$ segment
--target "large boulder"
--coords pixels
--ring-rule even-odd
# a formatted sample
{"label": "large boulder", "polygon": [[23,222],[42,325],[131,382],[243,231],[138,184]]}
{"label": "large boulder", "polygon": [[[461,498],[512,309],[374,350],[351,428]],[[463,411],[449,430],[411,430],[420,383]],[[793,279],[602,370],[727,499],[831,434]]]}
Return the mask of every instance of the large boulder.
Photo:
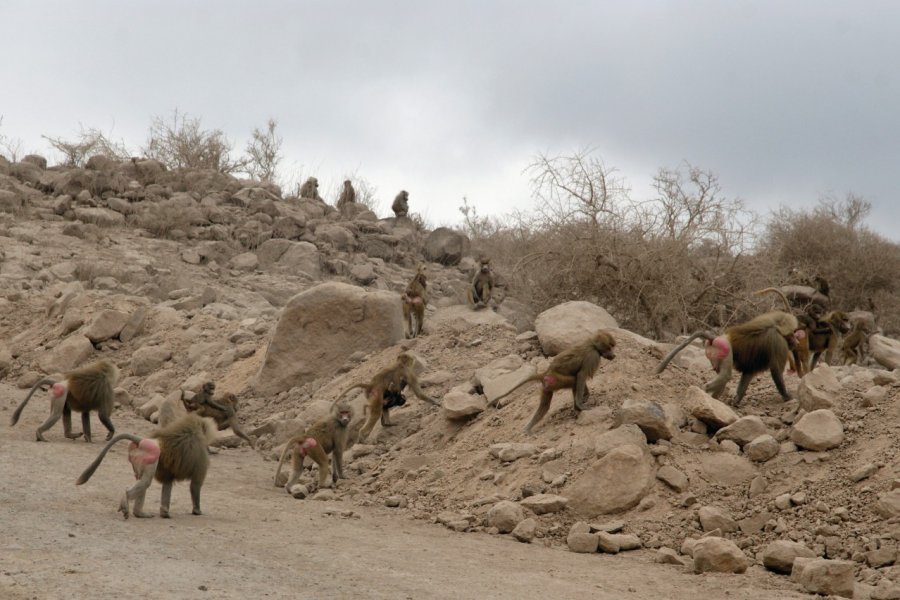
{"label": "large boulder", "polygon": [[355,352],[367,353],[393,345],[404,338],[404,328],[396,294],[383,291],[368,291],[348,284],[329,282],[314,287],[291,298],[282,311],[255,382],[255,387],[261,395],[274,393],[333,374]]}
{"label": "large boulder", "polygon": [[654,479],[653,469],[640,447],[629,444],[615,448],[594,464],[578,477],[567,492],[571,507],[577,513],[588,517],[624,511],[636,506],[647,493]]}
{"label": "large boulder", "polygon": [[441,227],[431,232],[425,239],[424,248],[424,255],[427,260],[449,266],[458,265],[469,248],[469,241],[466,236],[446,227]]}
{"label": "large boulder", "polygon": [[[492,310],[471,310],[468,306],[460,305],[454,305],[438,309],[433,315],[426,315],[426,321],[433,325],[444,324],[461,333],[479,325],[501,325],[508,326],[513,332],[516,328],[503,317]],[[399,306],[399,300],[395,301]]]}
{"label": "large boulder", "polygon": [[76,334],[68,337],[61,342],[48,353],[39,359],[39,366],[45,373],[67,372],[81,366],[94,353],[94,348],[90,340],[83,335]]}
{"label": "large boulder", "polygon": [[514,502],[510,501],[501,501],[496,504],[488,511],[486,519],[489,527],[496,527],[500,533],[508,533],[514,530],[517,525],[525,519],[525,513],[522,507]]}
{"label": "large boulder", "polygon": [[843,440],[844,434],[842,423],[832,411],[825,409],[821,409],[806,414],[794,424],[790,439],[800,448],[813,451],[824,451],[839,446]]}
{"label": "large boulder", "polygon": [[535,327],[543,352],[549,356],[555,355],[569,347],[586,341],[600,329],[618,328],[616,321],[605,309],[590,302],[582,301],[571,301],[560,304],[541,313],[535,320]]}
{"label": "large boulder", "polygon": [[888,369],[892,370],[900,367],[900,341],[878,334],[874,334],[869,337],[869,350],[871,354],[878,363]]}
{"label": "large boulder", "polygon": [[820,409],[829,409],[833,407],[838,393],[841,391],[841,385],[832,369],[826,364],[820,364],[815,370],[805,375],[801,380],[798,390],[799,407],[808,412]]}
{"label": "large boulder", "polygon": [[601,458],[614,449],[629,444],[634,445],[640,448],[645,448],[647,440],[645,434],[637,425],[631,424],[626,424],[600,434],[594,439],[594,446],[597,457]]}

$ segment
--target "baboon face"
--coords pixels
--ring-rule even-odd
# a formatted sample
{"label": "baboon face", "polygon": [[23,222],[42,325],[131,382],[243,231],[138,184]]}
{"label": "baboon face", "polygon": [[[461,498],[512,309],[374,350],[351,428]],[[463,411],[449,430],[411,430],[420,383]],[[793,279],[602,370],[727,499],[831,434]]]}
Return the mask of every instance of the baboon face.
{"label": "baboon face", "polygon": [[352,419],[353,413],[351,406],[347,402],[342,402],[333,408],[338,425],[342,427],[347,427]]}
{"label": "baboon face", "polygon": [[610,334],[601,331],[597,333],[594,339],[594,345],[595,347],[602,357],[612,361],[615,357],[614,349],[616,344],[614,339]]}
{"label": "baboon face", "polygon": [[490,270],[490,259],[482,259],[481,262],[480,260],[481,264],[480,271],[483,273],[488,273]]}

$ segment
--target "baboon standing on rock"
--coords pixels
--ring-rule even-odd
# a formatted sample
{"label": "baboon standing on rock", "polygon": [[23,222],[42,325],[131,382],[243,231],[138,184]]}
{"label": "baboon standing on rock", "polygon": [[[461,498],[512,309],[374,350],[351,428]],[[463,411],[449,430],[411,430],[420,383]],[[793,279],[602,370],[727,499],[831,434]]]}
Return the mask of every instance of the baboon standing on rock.
{"label": "baboon standing on rock", "polygon": [[415,338],[422,330],[424,320],[425,308],[427,303],[426,296],[426,287],[427,283],[425,265],[419,265],[416,274],[410,282],[401,297],[405,324],[407,328],[406,338]]}
{"label": "baboon standing on rock", "polygon": [[392,209],[395,214],[395,217],[407,217],[409,212],[408,201],[408,192],[402,189],[395,198],[392,205]]}
{"label": "baboon standing on rock", "polygon": [[[42,379],[35,384],[21,404],[16,408],[11,419],[11,426],[16,424],[30,398],[40,386],[50,384],[51,402],[51,413],[47,420],[36,430],[36,441],[46,441],[41,433],[47,431],[62,415],[65,437],[71,439],[84,436],[85,441],[91,442],[90,411],[97,410],[100,421],[108,430],[107,440],[111,439],[116,429],[109,418],[113,407],[113,388],[118,380],[119,370],[112,362],[102,360],[67,373],[61,383],[50,377]],[[82,412],[82,433],[72,433],[71,410]]]}
{"label": "baboon standing on rock", "polygon": [[470,286],[467,292],[467,299],[471,308],[476,309],[489,306],[492,296],[494,284],[494,277],[490,265],[490,258],[482,257],[479,262],[480,265],[473,278]]}
{"label": "baboon standing on rock", "polygon": [[313,177],[309,177],[302,185],[300,189],[300,197],[306,199],[321,199],[318,192],[318,186],[319,186],[317,178]]}
{"label": "baboon standing on rock", "polygon": [[328,471],[328,454],[333,454],[332,477],[332,484],[336,484],[337,480],[345,478],[343,472],[342,457],[347,444],[348,425],[352,419],[353,413],[349,404],[334,402],[329,415],[313,425],[303,433],[288,440],[279,460],[275,475],[275,485],[277,486],[282,466],[288,454],[292,455],[292,473],[284,488],[290,493],[290,488],[298,482],[302,472],[305,457],[309,456],[318,466],[318,488],[325,487]]}
{"label": "baboon standing on rock", "polygon": [[342,213],[345,207],[356,202],[356,194],[350,179],[344,181],[343,188],[335,206]]}

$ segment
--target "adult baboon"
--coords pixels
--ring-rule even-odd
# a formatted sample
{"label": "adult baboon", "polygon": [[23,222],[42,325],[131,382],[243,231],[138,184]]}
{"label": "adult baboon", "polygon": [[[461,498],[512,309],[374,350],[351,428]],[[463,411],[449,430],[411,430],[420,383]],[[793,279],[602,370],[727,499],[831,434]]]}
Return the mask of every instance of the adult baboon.
{"label": "adult baboon", "polygon": [[784,385],[783,372],[790,350],[788,338],[798,329],[797,319],[792,315],[778,310],[758,316],[744,323],[727,328],[723,336],[716,336],[709,332],[696,332],[670,352],[658,366],[655,372],[660,374],[675,356],[696,338],[701,337],[705,340],[707,357],[718,376],[704,387],[713,397],[719,398],[731,376],[733,367],[742,373],[733,403],[737,405],[741,402],[751,380],[758,373],[768,369],[779,392],[785,401],[791,398]]}
{"label": "adult baboon", "polygon": [[333,465],[331,471],[333,485],[339,478],[344,479],[342,457],[347,444],[347,428],[353,416],[351,407],[346,403],[334,402],[329,415],[317,422],[301,434],[290,438],[281,455],[275,474],[275,485],[277,486],[282,466],[288,454],[292,454],[292,473],[284,488],[290,493],[290,488],[298,482],[302,472],[305,457],[309,456],[318,466],[318,487],[322,489],[326,485],[328,470],[328,454],[333,454]]}
{"label": "adult baboon", "polygon": [[319,184],[317,178],[313,177],[309,177],[302,185],[300,189],[300,197],[306,199],[320,199],[318,191]]}
{"label": "adult baboon", "polygon": [[864,351],[868,338],[869,333],[867,324],[864,320],[859,320],[854,323],[851,332],[843,340],[841,348],[842,361],[844,365],[857,364],[862,362],[864,358]]}
{"label": "adult baboon", "polygon": [[395,217],[407,217],[409,212],[408,199],[409,193],[403,189],[396,196],[392,204],[392,209],[395,214]]}
{"label": "adult baboon", "polygon": [[251,448],[255,448],[254,442],[242,429],[237,419],[238,399],[233,393],[226,393],[216,400],[211,397],[216,385],[212,382],[206,382],[203,386],[203,390],[188,401],[182,393],[182,402],[187,412],[196,412],[199,416],[212,418],[216,422],[219,432],[230,427],[237,436],[247,441]]}
{"label": "adult baboon", "polygon": [[468,289],[467,294],[467,299],[470,306],[474,309],[488,306],[491,300],[494,286],[494,276],[490,266],[490,258],[482,257],[479,261],[479,268],[476,272]]}
{"label": "adult baboon", "polygon": [[351,182],[352,181],[348,179],[344,181],[342,190],[335,206],[341,213],[345,207],[356,202],[356,194]]}
{"label": "adult baboon", "polygon": [[415,338],[422,330],[424,321],[425,309],[427,304],[426,293],[427,282],[425,265],[419,265],[416,274],[409,283],[404,293],[401,297],[404,320],[407,329],[406,338]]}
{"label": "adult baboon", "polygon": [[[110,419],[113,406],[113,388],[118,381],[119,369],[110,361],[103,360],[72,371],[64,375],[64,381],[58,381],[51,377],[46,377],[37,382],[14,412],[11,419],[11,425],[15,425],[28,401],[39,387],[50,384],[51,413],[47,420],[36,430],[36,441],[46,441],[42,434],[52,426],[62,415],[65,438],[75,439],[83,435],[86,442],[91,442],[90,411],[95,410],[101,422],[108,430],[107,440],[112,438],[115,428]],[[71,410],[81,411],[83,432],[79,433],[72,433]]]}
{"label": "adult baboon", "polygon": [[376,373],[369,382],[355,384],[347,388],[338,396],[337,401],[354,389],[364,389],[367,403],[367,421],[360,431],[358,440],[361,442],[366,439],[376,424],[382,417],[385,407],[385,399],[390,397],[392,392],[401,393],[407,385],[417,397],[435,405],[440,406],[438,401],[430,397],[422,391],[417,377],[414,371],[414,356],[402,351],[394,364]]}
{"label": "adult baboon", "polygon": [[118,509],[127,520],[129,513],[129,501],[134,501],[133,514],[140,519],[154,516],[142,511],[146,491],[154,478],[162,484],[160,508],[160,516],[168,519],[172,488],[175,481],[190,480],[190,491],[192,502],[192,514],[201,516],[200,493],[209,465],[207,446],[215,438],[216,424],[210,419],[201,417],[195,414],[187,414],[165,427],[158,429],[146,438],[131,434],[120,434],[112,438],[76,481],[77,486],[89,480],[113,445],[122,440],[130,440],[128,457],[138,481],[124,493]]}
{"label": "adult baboon", "polygon": [[826,364],[830,364],[835,352],[839,347],[840,336],[850,331],[849,316],[844,311],[835,310],[827,313],[821,318],[816,320],[815,327],[809,337],[809,348],[812,355],[810,370],[814,369],[819,359],[824,354]]}
{"label": "adult baboon", "polygon": [[545,416],[549,409],[554,393],[561,389],[568,388],[572,390],[575,411],[579,412],[586,409],[585,401],[589,394],[587,382],[598,370],[602,357],[612,361],[615,357],[614,350],[616,343],[613,337],[607,332],[602,330],[597,332],[587,341],[567,349],[554,357],[546,371],[528,378],[494,400],[494,404],[500,408],[502,399],[526,383],[532,381],[540,381],[542,386],[539,404],[534,414],[525,429],[526,433],[530,433],[532,428]]}
{"label": "adult baboon", "polygon": [[[789,335],[779,329],[785,337],[791,351],[788,358],[791,368],[801,377],[808,372],[810,355],[809,346],[809,337],[814,327],[814,319],[806,314],[795,315],[797,322],[795,330]],[[790,303],[786,296],[780,289],[771,287],[755,291],[754,295],[761,295],[767,293],[777,294],[783,302],[786,314],[793,314]],[[807,306],[807,312],[819,310],[819,305],[813,304]],[[793,322],[786,322],[784,326],[789,326]]]}

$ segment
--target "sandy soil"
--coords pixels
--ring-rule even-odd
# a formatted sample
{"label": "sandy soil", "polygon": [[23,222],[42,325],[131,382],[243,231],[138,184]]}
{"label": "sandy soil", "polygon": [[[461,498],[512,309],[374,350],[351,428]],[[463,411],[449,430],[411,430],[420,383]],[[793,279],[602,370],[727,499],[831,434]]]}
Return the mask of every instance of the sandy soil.
{"label": "sandy soil", "polygon": [[[49,430],[49,443],[33,442],[34,428],[45,418],[44,406],[35,401],[15,428],[5,426],[11,412],[5,403],[0,416],[0,524],[4,533],[0,547],[0,597],[7,599],[106,598],[424,598],[573,598],[587,596],[603,599],[772,599],[809,597],[790,590],[791,583],[755,567],[743,576],[694,575],[677,567],[655,564],[651,550],[616,556],[579,554],[482,534],[461,534],[391,514],[389,509],[357,507],[348,500],[329,502],[295,500],[270,484],[272,465],[247,448],[224,450],[214,457],[203,495],[204,516],[191,516],[187,485],[177,485],[173,495],[173,519],[124,520],[115,512],[121,492],[132,482],[125,458],[126,443],[118,444],[88,484],[75,487],[74,480],[102,445],[62,439],[61,425]],[[120,410],[113,417],[119,431],[147,432],[153,426]],[[155,482],[148,493],[148,507],[155,512],[160,488]],[[20,397],[23,391],[1,384],[0,391],[6,398]],[[104,431],[94,419],[94,432]]]}

